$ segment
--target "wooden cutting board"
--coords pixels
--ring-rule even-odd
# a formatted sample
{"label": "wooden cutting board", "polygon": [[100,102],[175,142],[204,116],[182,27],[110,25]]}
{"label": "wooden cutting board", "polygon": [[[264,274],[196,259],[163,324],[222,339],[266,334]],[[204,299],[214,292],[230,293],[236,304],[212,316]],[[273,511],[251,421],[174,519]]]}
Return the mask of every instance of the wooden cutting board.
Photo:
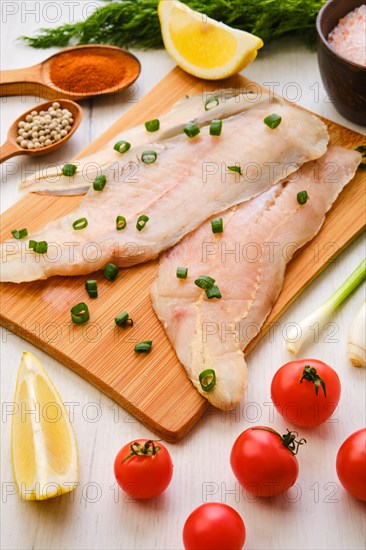
{"label": "wooden cutting board", "polygon": [[[100,273],[96,274],[100,298],[94,300],[87,298],[84,288],[85,277],[57,278],[31,283],[1,285],[1,324],[42,349],[98,387],[157,434],[168,441],[178,441],[192,428],[207,407],[207,403],[191,385],[151,307],[149,292],[159,262],[153,261],[146,264],[123,270],[113,284],[105,280]],[[248,352],[277,318],[299,294],[349,242],[361,232],[365,222],[364,172],[358,171],[357,175],[342,193],[330,212],[322,229],[313,241],[294,258],[288,267],[283,290],[262,332],[249,346]],[[108,130],[77,156],[79,157],[94,152],[115,136],[123,136],[123,130],[152,118],[158,117],[186,94],[196,94],[220,87],[245,87],[249,82],[240,75],[219,83],[202,82],[176,68],[169,74],[146,96]],[[8,238],[11,230],[19,225],[19,219],[29,231],[36,230],[48,222],[67,213],[75,207],[82,197],[60,197],[28,194],[4,214],[2,219],[1,240]],[[361,135],[326,120],[328,125],[332,143],[353,148],[365,141]],[[77,326],[70,321],[70,307],[81,301],[87,301],[92,319],[85,325]],[[114,316],[126,308],[135,322],[132,328],[117,328],[114,324]],[[146,339],[153,339],[153,350],[147,355],[133,352],[134,343]]]}

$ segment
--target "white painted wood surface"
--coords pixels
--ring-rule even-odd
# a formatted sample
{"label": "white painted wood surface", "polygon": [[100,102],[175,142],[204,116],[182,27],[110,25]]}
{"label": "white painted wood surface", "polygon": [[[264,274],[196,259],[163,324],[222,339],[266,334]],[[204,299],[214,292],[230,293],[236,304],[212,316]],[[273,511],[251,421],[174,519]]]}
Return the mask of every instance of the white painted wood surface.
{"label": "white painted wood surface", "polygon": [[[331,420],[315,430],[299,430],[308,442],[299,452],[300,473],[296,486],[287,493],[272,500],[251,501],[249,496],[241,491],[230,469],[229,456],[232,444],[241,431],[255,424],[269,425],[281,431],[287,427],[283,419],[273,412],[270,400],[270,384],[273,372],[291,358],[285,350],[283,336],[287,323],[298,321],[332,293],[361,260],[365,253],[364,241],[360,237],[306,290],[281,319],[270,340],[268,334],[249,357],[249,387],[244,401],[235,412],[225,413],[211,410],[181,443],[168,446],[174,462],[174,476],[170,487],[162,496],[149,502],[130,502],[117,488],[113,473],[114,456],[123,444],[138,437],[154,437],[149,431],[106,396],[55,360],[11,333],[3,330],[1,345],[1,392],[2,408],[1,431],[1,547],[5,549],[182,549],[181,533],[185,519],[195,507],[206,501],[224,501],[238,510],[247,525],[247,549],[360,549],[365,545],[365,506],[348,495],[339,484],[335,469],[335,459],[338,448],[347,436],[365,425],[365,370],[352,368],[346,357],[346,337],[347,329],[364,296],[364,288],[358,289],[331,321],[334,333],[321,334],[319,341],[306,348],[303,356],[318,358],[327,362],[338,371],[342,384],[342,396],[339,408]],[[79,444],[80,460],[80,485],[74,492],[52,502],[24,503],[15,493],[11,470],[10,441],[11,417],[6,414],[7,404],[12,402],[18,365],[22,350],[31,350],[42,361],[69,408]],[[316,55],[291,39],[260,51],[259,58],[244,72],[248,77],[275,90],[313,111],[362,133],[362,128],[343,119],[327,99],[319,76]],[[1,69],[9,69],[32,65],[42,60],[57,50],[33,50],[15,39],[20,35],[33,33],[36,29],[69,20],[72,13],[77,20],[98,4],[89,0],[68,2],[2,0]],[[109,97],[82,102],[84,118],[76,134],[66,146],[47,158],[49,162],[71,157],[93,140],[132,105],[117,98]],[[142,64],[142,74],[136,85],[136,101],[148,92],[175,65],[164,50],[153,52],[136,52]],[[17,184],[21,173],[33,170],[42,157],[35,161],[25,157],[17,157],[2,165],[1,184],[1,207],[3,211],[19,198]],[[42,101],[32,97],[1,98],[1,141],[5,140],[7,128],[19,114]]]}

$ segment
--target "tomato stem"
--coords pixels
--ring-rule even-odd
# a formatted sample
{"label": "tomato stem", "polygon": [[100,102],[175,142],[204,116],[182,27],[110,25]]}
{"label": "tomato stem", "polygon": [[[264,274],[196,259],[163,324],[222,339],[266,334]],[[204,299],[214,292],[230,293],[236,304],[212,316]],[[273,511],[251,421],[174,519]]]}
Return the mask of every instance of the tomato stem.
{"label": "tomato stem", "polygon": [[302,444],[306,443],[306,439],[304,438],[299,439],[301,440],[296,441],[296,437],[298,436],[298,432],[294,431],[289,431],[287,428],[287,434],[282,435],[281,437],[280,435],[282,444],[287,448],[295,455],[298,453],[299,448]]}
{"label": "tomato stem", "polygon": [[137,442],[131,443],[130,448],[131,452],[123,459],[122,463],[133,456],[152,456],[156,455],[161,448],[155,444],[153,440],[147,440],[143,445]]}
{"label": "tomato stem", "polygon": [[306,443],[306,439],[302,438],[296,442],[296,437],[298,436],[298,432],[294,431],[289,431],[287,428],[287,433],[281,436],[278,432],[271,428],[263,427],[253,427],[252,430],[263,430],[271,432],[280,437],[282,444],[295,456],[298,452],[300,445]]}
{"label": "tomato stem", "polygon": [[326,396],[326,388],[324,380],[317,374],[317,371],[315,367],[311,367],[310,365],[306,365],[303,370],[303,373],[300,382],[301,384],[304,379],[306,380],[314,383],[316,396],[317,395],[318,395],[319,386],[321,386],[323,390],[325,398]]}

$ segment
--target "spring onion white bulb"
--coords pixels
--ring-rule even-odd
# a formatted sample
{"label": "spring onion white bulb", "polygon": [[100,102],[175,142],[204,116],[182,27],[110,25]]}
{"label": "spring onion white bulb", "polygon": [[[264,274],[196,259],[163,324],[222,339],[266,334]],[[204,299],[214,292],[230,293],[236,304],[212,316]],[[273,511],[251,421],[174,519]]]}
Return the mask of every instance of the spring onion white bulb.
{"label": "spring onion white bulb", "polygon": [[350,361],[354,366],[359,367],[366,366],[366,299],[360,308],[349,329],[348,338],[348,357]]}
{"label": "spring onion white bulb", "polygon": [[296,355],[304,343],[314,336],[314,325],[322,331],[330,316],[335,310],[348,296],[353,290],[359,286],[366,276],[366,258],[361,263],[339,288],[338,288],[330,298],[311,314],[298,324],[294,324],[288,331],[286,337],[286,344],[287,350],[291,353]]}

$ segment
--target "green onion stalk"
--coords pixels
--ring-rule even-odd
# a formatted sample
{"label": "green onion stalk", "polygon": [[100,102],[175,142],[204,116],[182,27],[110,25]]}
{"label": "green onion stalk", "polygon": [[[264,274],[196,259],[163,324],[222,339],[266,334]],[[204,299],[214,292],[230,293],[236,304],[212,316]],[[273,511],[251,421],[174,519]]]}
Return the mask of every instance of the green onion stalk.
{"label": "green onion stalk", "polygon": [[[58,27],[40,29],[36,36],[25,36],[21,37],[31,46],[37,48],[64,47],[73,44],[111,44],[125,48],[148,49],[162,48],[163,44],[157,10],[159,0],[107,0],[105,4],[96,9],[88,18],[80,22],[65,24]],[[327,0],[182,0],[191,8],[235,28],[247,31],[260,37],[267,44],[275,39],[288,35],[295,36],[310,45],[314,45],[316,41],[315,21],[318,13]]]}
{"label": "green onion stalk", "polygon": [[[319,323],[319,329],[322,330],[333,312],[338,308],[349,295],[352,292],[366,279],[366,260],[365,258],[354,271],[334,293],[331,297],[312,313],[302,321],[289,329],[286,336],[286,346],[288,351],[293,354],[297,354],[302,346],[307,342],[314,333],[312,329],[315,323]],[[300,337],[298,336],[300,331]]]}

